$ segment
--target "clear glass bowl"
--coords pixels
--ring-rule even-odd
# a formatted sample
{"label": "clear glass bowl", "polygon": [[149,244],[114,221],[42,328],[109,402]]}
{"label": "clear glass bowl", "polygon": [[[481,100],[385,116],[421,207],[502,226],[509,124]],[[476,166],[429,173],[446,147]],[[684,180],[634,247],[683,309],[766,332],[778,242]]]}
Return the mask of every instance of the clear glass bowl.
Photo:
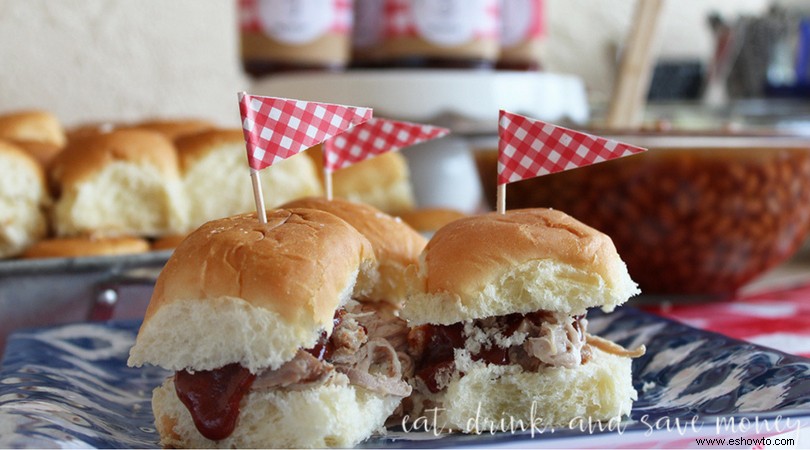
{"label": "clear glass bowl", "polygon": [[[649,152],[569,171],[509,184],[505,203],[508,208],[549,207],[561,210],[611,236],[631,275],[645,294],[729,295],[756,276],[786,260],[799,248],[810,228],[810,140],[776,137],[637,135],[611,137],[648,148]],[[476,160],[487,200],[494,205],[497,151],[488,150],[476,152]]]}

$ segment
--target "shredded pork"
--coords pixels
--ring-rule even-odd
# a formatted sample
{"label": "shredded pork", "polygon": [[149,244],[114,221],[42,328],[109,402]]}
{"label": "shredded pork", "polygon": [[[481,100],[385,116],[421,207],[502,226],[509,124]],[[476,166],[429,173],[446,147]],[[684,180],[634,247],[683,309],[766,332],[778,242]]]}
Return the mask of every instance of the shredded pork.
{"label": "shredded pork", "polygon": [[411,387],[403,378],[403,369],[412,372],[413,368],[412,360],[405,351],[407,346],[407,326],[404,321],[389,311],[383,311],[379,314],[375,313],[371,307],[350,301],[349,309],[335,327],[326,345],[330,346],[331,354],[322,360],[303,350],[299,350],[294,358],[275,370],[268,370],[260,373],[253,385],[253,389],[273,389],[302,390],[335,381],[334,373],[344,374],[350,383],[376,393],[404,397],[410,395]]}

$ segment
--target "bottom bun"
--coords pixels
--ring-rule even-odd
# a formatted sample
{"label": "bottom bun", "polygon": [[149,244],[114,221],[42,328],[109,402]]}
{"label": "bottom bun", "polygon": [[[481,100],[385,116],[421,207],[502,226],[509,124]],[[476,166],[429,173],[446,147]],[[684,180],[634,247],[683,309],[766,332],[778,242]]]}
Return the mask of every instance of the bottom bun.
{"label": "bottom bun", "polygon": [[[440,402],[436,426],[468,433],[489,433],[493,426],[495,431],[511,431],[511,426],[520,420],[528,430],[534,424],[536,428],[578,426],[579,424],[607,420],[629,414],[633,400],[638,398],[632,384],[631,359],[606,353],[594,348],[592,358],[585,364],[575,368],[552,367],[535,373],[523,371],[520,366],[500,366],[469,362],[469,367],[464,368],[465,376],[450,382]],[[434,419],[433,411],[421,413],[430,420]]]}
{"label": "bottom bun", "polygon": [[366,439],[374,432],[382,428],[386,419],[402,400],[398,397],[377,395],[364,389],[351,386],[326,385],[301,391],[278,391],[270,390],[254,391],[248,394],[241,404],[241,412],[234,432],[227,439],[212,441],[202,436],[196,428],[188,411],[176,395],[173,378],[169,378],[153,392],[152,404],[156,426],[161,438],[160,444],[165,448],[298,448],[350,447]]}

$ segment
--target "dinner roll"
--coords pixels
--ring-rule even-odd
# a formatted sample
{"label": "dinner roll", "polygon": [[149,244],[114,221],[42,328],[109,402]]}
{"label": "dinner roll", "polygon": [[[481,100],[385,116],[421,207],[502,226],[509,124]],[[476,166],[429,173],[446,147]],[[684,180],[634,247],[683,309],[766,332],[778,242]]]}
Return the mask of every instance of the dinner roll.
{"label": "dinner roll", "polygon": [[18,255],[29,246],[47,234],[47,224],[45,209],[49,202],[43,170],[34,158],[18,147],[7,141],[0,139],[0,165],[2,172],[0,179],[0,259]]}
{"label": "dinner roll", "polygon": [[72,142],[53,162],[50,173],[57,197],[53,213],[54,226],[57,236],[72,236],[86,234],[98,236],[117,236],[126,235],[157,236],[180,233],[186,229],[186,206],[179,175],[176,152],[171,142],[159,133],[143,130],[117,130],[109,133],[92,136]]}
{"label": "dinner roll", "polygon": [[215,128],[215,124],[209,121],[201,119],[152,119],[141,121],[125,127],[126,128],[144,129],[157,132],[162,134],[172,141],[180,137],[197,133]]}
{"label": "dinner roll", "polygon": [[148,242],[142,238],[125,236],[108,238],[83,236],[81,237],[59,238],[42,240],[29,247],[23,254],[22,258],[55,258],[112,255],[143,253],[149,251],[150,247]]}
{"label": "dinner roll", "polygon": [[64,130],[61,124],[53,114],[45,111],[32,110],[30,111],[21,111],[0,115],[0,138],[22,141],[30,141],[47,143],[60,147],[64,146],[66,142],[66,138]]}
{"label": "dinner roll", "polygon": [[[193,228],[207,221],[255,210],[255,206],[243,131],[238,129],[205,131],[182,137],[176,141],[185,194],[189,203],[189,226]],[[302,197],[321,194],[322,189],[312,161],[304,155],[299,154],[270,166],[261,172],[261,183],[266,207],[271,208],[290,200]]]}
{"label": "dinner roll", "polygon": [[[332,174],[333,182],[333,193],[335,197],[344,198],[357,203],[365,203],[383,211],[392,214],[413,209],[414,203],[413,189],[410,183],[409,172],[405,158],[397,152],[388,152],[339,170]],[[323,161],[322,148],[319,144],[306,152],[315,162],[317,170],[322,180],[323,174]]]}

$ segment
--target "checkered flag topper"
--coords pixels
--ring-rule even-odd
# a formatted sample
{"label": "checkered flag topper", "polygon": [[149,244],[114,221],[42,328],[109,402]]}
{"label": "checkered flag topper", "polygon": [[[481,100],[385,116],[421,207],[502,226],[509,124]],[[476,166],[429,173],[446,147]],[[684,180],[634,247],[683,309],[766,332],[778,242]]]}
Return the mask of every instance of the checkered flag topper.
{"label": "checkered flag topper", "polygon": [[247,147],[248,161],[251,169],[260,170],[320,143],[370,119],[372,115],[372,109],[366,108],[272,97],[266,97],[240,94],[239,103],[244,135]]}
{"label": "checkered flag topper", "polygon": [[646,151],[646,149],[561,127],[501,110],[499,120],[498,184],[500,185],[548,174],[564,171]]}
{"label": "checkered flag topper", "polygon": [[327,171],[332,172],[341,169],[383,153],[400,149],[444,136],[450,132],[448,129],[434,126],[377,118],[373,118],[368,121],[345,132],[331,139],[326,140],[324,144],[324,167]]}

